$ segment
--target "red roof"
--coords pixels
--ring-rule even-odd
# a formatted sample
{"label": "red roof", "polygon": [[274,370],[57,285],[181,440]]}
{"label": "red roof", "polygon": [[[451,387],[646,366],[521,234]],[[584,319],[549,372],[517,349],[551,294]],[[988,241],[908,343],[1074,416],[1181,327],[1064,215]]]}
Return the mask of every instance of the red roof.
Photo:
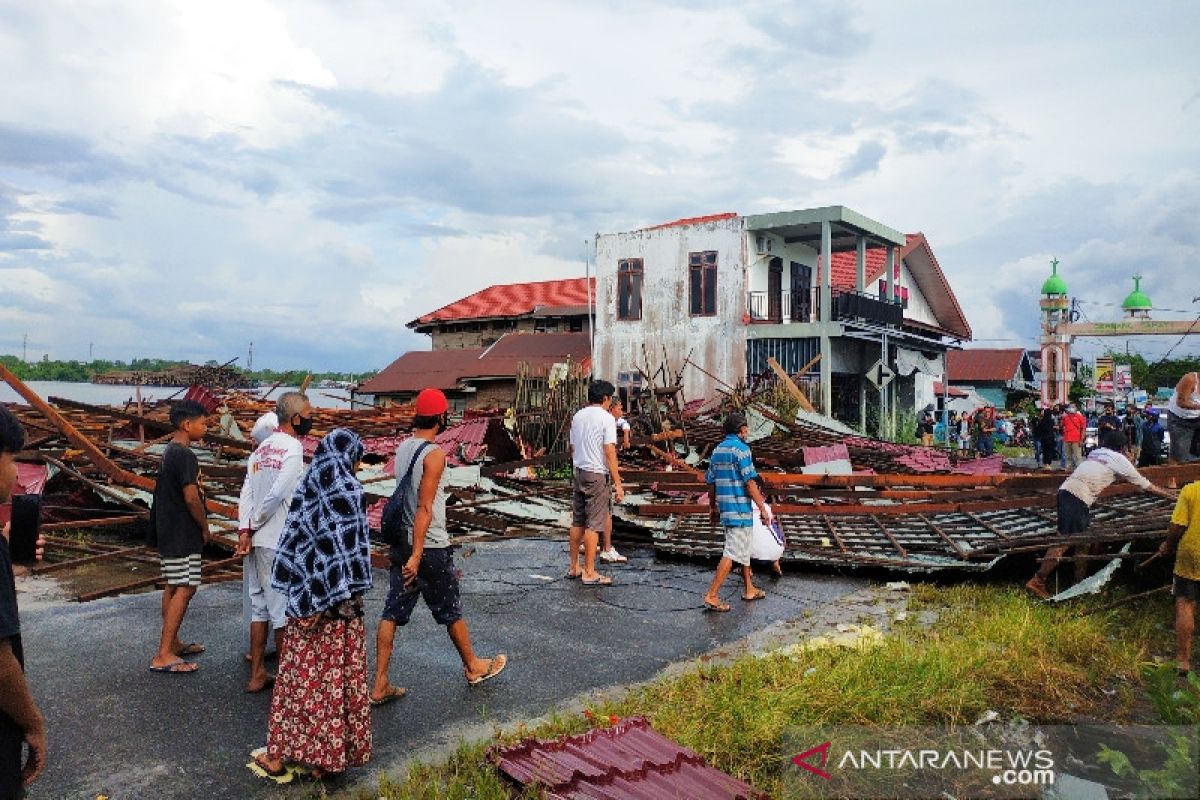
{"label": "red roof", "polygon": [[1018,374],[1025,351],[1019,347],[1014,349],[985,349],[951,350],[946,353],[948,378],[950,382],[959,384],[975,382],[1007,382],[1013,380]]}
{"label": "red roof", "polygon": [[678,219],[673,221],[644,228],[642,230],[646,231],[662,229],[672,227],[694,225],[726,220],[735,218],[739,215],[735,212],[723,212],[716,214]]}
{"label": "red roof", "polygon": [[940,397],[944,394],[950,398],[965,398],[969,396],[969,392],[952,386],[946,388],[944,393],[941,381],[935,381],[933,385],[933,390],[935,395]]}
{"label": "red roof", "polygon": [[457,389],[463,381],[491,378],[514,378],[519,364],[524,363],[535,370],[568,360],[590,368],[590,340],[587,333],[572,333],[507,333],[489,348],[471,348],[408,352],[358,388],[356,392],[366,394],[390,394],[416,392],[428,387],[450,390]]}
{"label": "red roof", "polygon": [[568,279],[491,286],[420,317],[409,323],[407,327],[415,327],[443,321],[512,317],[528,314],[541,307],[588,306],[588,278],[572,278]]}
{"label": "red roof", "polygon": [[488,756],[505,775],[523,785],[536,784],[545,798],[611,798],[657,800],[665,798],[690,798],[696,800],[733,800],[743,798],[767,798],[764,793],[710,766],[696,753],[673,742],[652,729],[644,717],[624,719],[609,728],[596,728],[579,735],[561,737],[552,741],[529,740],[505,748],[489,748]]}
{"label": "red roof", "polygon": [[[831,286],[835,289],[854,290],[856,285],[857,255],[855,250],[833,252],[830,257],[831,267]],[[872,284],[881,277],[885,277],[886,265],[886,248],[878,247],[876,248],[867,248],[865,252],[866,271],[864,291],[872,293]],[[906,234],[906,245],[898,251],[895,263],[896,269],[900,268],[902,259],[916,246],[919,234]]]}

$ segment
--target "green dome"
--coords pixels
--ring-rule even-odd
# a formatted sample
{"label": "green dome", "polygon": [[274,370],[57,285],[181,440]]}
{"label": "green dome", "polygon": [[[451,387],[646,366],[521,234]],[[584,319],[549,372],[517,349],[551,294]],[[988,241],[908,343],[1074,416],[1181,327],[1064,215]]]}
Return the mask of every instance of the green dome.
{"label": "green dome", "polygon": [[1122,308],[1127,311],[1147,311],[1153,308],[1151,300],[1147,295],[1140,290],[1140,284],[1141,276],[1134,276],[1135,287],[1134,291],[1129,294],[1122,303]]}
{"label": "green dome", "polygon": [[1066,283],[1061,277],[1057,275],[1057,268],[1058,262],[1056,258],[1051,261],[1052,269],[1052,275],[1048,277],[1042,285],[1041,292],[1044,295],[1064,295],[1068,294],[1068,289]]}

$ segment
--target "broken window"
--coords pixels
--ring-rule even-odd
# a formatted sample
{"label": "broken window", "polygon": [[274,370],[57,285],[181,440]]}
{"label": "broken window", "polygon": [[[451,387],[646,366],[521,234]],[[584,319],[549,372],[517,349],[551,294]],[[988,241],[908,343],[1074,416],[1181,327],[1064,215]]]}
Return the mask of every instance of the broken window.
{"label": "broken window", "polygon": [[690,315],[695,316],[712,316],[716,315],[717,251],[705,251],[689,253]]}
{"label": "broken window", "polygon": [[621,320],[640,320],[642,315],[643,260],[639,258],[618,260],[618,283],[617,318]]}

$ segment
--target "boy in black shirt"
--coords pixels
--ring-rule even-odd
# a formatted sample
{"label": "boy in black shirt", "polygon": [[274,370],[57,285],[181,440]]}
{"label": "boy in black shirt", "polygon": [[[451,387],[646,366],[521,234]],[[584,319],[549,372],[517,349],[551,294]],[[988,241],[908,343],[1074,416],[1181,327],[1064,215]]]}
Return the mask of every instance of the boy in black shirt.
{"label": "boy in black shirt", "polygon": [[189,604],[201,581],[201,550],[210,537],[203,496],[199,484],[199,463],[189,446],[202,440],[207,431],[207,412],[199,403],[185,399],[173,405],[169,417],[176,431],[163,454],[157,479],[151,515],[152,529],[157,538],[165,586],[162,599],[162,627],[159,647],[150,664],[151,671],[178,674],[194,672],[199,666],[185,661],[180,656],[197,655],[205,650],[199,643],[182,644],[178,634]]}
{"label": "boy in black shirt", "polygon": [[[23,671],[23,656],[13,571],[9,548],[9,525],[5,524],[0,540],[0,798],[22,797],[23,786],[28,786],[41,772],[45,765],[46,749],[45,721],[29,691]],[[15,456],[24,446],[24,431],[12,413],[0,405],[0,503],[9,502],[17,475]],[[22,766],[22,742],[29,747],[28,761]]]}

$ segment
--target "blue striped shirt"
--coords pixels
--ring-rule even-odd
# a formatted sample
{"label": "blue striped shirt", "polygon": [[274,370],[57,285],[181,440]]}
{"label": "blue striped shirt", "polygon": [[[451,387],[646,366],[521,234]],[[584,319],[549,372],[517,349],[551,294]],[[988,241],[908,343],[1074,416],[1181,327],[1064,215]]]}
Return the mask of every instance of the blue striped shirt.
{"label": "blue striped shirt", "polygon": [[758,477],[752,459],[751,448],[735,434],[729,434],[712,452],[705,478],[707,484],[714,485],[722,525],[728,527],[752,527],[754,518],[754,505],[746,490],[746,482]]}

